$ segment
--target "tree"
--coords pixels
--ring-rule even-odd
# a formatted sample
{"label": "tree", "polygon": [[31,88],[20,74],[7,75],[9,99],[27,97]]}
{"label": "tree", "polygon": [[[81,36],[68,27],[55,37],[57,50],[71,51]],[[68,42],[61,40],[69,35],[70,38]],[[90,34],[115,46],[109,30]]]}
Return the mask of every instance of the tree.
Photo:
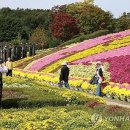
{"label": "tree", "polygon": [[52,32],[52,35],[57,38],[63,41],[69,40],[71,38],[75,35],[78,34],[80,29],[79,28],[77,24],[78,23],[76,18],[72,16],[69,14],[62,12],[58,12],[60,13],[56,13],[54,16],[54,17],[51,28]]}
{"label": "tree", "polygon": [[66,5],[58,5],[53,7],[52,7],[51,11],[54,13],[62,12],[66,12]]}
{"label": "tree", "polygon": [[13,18],[9,16],[5,17],[0,17],[0,42],[5,41],[9,41],[13,39],[16,39],[18,35],[22,29],[23,25],[21,20],[18,18]]}
{"label": "tree", "polygon": [[68,13],[75,17],[79,20],[79,25],[81,29],[80,32],[86,34],[93,33],[91,32],[97,31],[101,29],[107,29],[108,25],[110,24],[112,19],[112,15],[108,12],[103,11],[102,9],[98,7],[93,5],[90,1],[88,2],[84,1],[86,2],[83,2],[71,4],[66,7],[67,9],[66,8],[67,13]]}
{"label": "tree", "polygon": [[44,48],[48,47],[48,37],[45,30],[40,26],[36,28],[33,32],[29,39],[29,43],[34,43],[38,45],[38,48],[42,48],[40,47]]}
{"label": "tree", "polygon": [[128,29],[130,26],[130,18],[128,18],[126,13],[122,13],[124,14],[120,17],[119,18],[116,23],[116,29],[117,33],[118,31],[122,31]]}

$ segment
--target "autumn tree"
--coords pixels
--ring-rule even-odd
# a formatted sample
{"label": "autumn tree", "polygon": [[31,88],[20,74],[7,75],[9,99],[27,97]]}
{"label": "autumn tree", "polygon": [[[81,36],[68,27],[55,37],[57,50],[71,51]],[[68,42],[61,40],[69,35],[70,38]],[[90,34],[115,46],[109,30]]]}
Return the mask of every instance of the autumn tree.
{"label": "autumn tree", "polygon": [[78,34],[80,29],[79,28],[77,24],[77,19],[71,15],[63,12],[58,12],[60,13],[56,13],[54,16],[51,28],[52,32],[52,35],[57,38],[63,41],[69,40],[71,38],[75,35]]}
{"label": "autumn tree", "polygon": [[41,47],[44,48],[48,47],[48,37],[45,30],[41,27],[40,26],[36,28],[33,32],[29,39],[29,43],[33,43],[37,44],[40,49]]}

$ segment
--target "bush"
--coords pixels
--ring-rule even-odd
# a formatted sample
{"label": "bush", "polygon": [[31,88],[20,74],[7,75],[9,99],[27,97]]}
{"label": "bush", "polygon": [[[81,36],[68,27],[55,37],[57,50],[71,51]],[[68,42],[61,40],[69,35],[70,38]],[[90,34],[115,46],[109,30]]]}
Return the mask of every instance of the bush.
{"label": "bush", "polygon": [[64,44],[59,45],[62,46],[69,45],[69,44],[81,42],[85,40],[86,40],[98,37],[99,36],[105,35],[109,33],[109,30],[99,30],[101,31],[97,31],[93,33],[86,35],[82,34],[81,36],[75,38],[63,43]]}
{"label": "bush", "polygon": [[58,46],[58,45],[60,41],[58,39],[54,38],[53,38],[49,40],[49,48],[53,48],[57,46]]}

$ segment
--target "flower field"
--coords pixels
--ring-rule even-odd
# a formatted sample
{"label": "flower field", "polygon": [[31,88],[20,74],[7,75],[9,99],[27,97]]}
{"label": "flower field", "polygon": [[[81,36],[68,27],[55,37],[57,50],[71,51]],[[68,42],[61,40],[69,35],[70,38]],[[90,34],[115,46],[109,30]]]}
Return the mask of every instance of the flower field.
{"label": "flower field", "polygon": [[[53,50],[48,52],[42,53],[33,57],[29,57],[25,59],[18,61],[14,63],[13,77],[8,77],[4,78],[3,97],[3,108],[4,108],[0,114],[0,130],[71,130],[113,130],[130,130],[129,122],[130,120],[123,121],[113,121],[107,120],[110,118],[103,118],[104,117],[124,116],[129,117],[130,110],[124,108],[124,109],[117,106],[108,106],[103,98],[95,96],[96,92],[96,85],[91,85],[89,82],[95,71],[96,62],[99,61],[103,62],[105,80],[102,86],[102,92],[104,97],[129,104],[130,102],[130,34],[130,30],[126,30],[126,31],[99,37],[93,39],[87,40],[81,43],[75,44],[66,48],[61,48],[61,50],[55,51],[53,54]],[[59,79],[60,68],[63,61],[67,61],[70,69],[69,84],[70,88],[66,89],[65,87],[61,88],[58,87]],[[97,120],[96,121],[94,113],[102,114],[102,117]],[[22,65],[26,68],[20,69],[18,68]],[[28,66],[23,65],[24,63]]]}
{"label": "flower field", "polygon": [[[119,90],[116,94],[117,98],[121,100],[121,95],[123,94],[117,94],[118,92],[123,90],[125,99],[127,102],[130,85],[130,62],[129,64],[130,56],[130,29],[125,31],[113,34],[110,34],[92,39],[84,41],[84,42],[76,44],[67,48],[50,54],[41,58],[30,63],[30,69],[29,67],[24,71],[19,70],[15,69],[14,74],[15,76],[19,76],[25,78],[34,79],[48,83],[50,85],[56,85],[57,87],[59,80],[59,69],[61,65],[62,62],[65,61],[69,62],[70,74],[69,82],[70,86],[71,89],[90,92],[90,93],[95,94],[96,86],[91,85],[90,86],[89,81],[95,72],[95,65],[97,61],[102,61],[104,65],[105,72],[104,73],[106,85],[104,85],[103,90],[102,90],[105,95],[109,97],[114,98],[112,92],[113,88],[118,88]],[[111,85],[111,81],[112,82],[116,84],[115,85]],[[124,84],[128,84],[125,87]],[[107,89],[108,88],[110,87],[111,86],[111,89]],[[38,72],[36,71],[41,71],[42,72]],[[106,94],[106,88],[107,92]]]}
{"label": "flower field", "polygon": [[[120,41],[122,38],[123,37],[130,35],[130,31],[128,30],[123,32],[112,34],[111,34],[104,36],[88,40],[89,41],[85,41],[72,47],[65,49],[62,50],[55,53],[42,58],[38,60],[37,61],[36,63],[31,66],[30,66],[29,70],[34,71],[39,70],[52,63],[57,61],[58,60],[62,59],[69,56],[74,55],[76,53],[81,52],[82,55],[83,51],[85,54],[84,50],[90,49],[90,51],[95,51],[95,47],[101,44],[102,44],[113,41],[118,40]],[[82,58],[84,57],[78,57],[78,59]],[[83,56],[86,57],[86,55]],[[72,59],[71,61],[73,61]],[[53,66],[52,68],[54,68]],[[92,50],[91,49],[92,47]]]}
{"label": "flower field", "polygon": [[[130,94],[130,84],[126,83],[123,83],[123,84],[111,82],[105,81],[103,84],[102,92],[108,97],[111,98],[113,98],[129,102]],[[36,72],[23,71],[19,70],[16,70],[13,72],[15,77],[20,77],[33,80],[35,81],[35,80],[37,81],[46,83],[51,86],[58,86],[59,80],[58,76],[54,74],[47,74]],[[89,82],[90,78],[70,77],[69,82],[70,88],[71,90],[75,90],[85,92],[92,94],[94,94],[95,96],[96,90],[96,85],[93,85],[89,84]],[[122,98],[123,96],[123,100]]]}
{"label": "flower field", "polygon": [[48,110],[47,108],[43,108],[41,109],[33,110],[31,113],[29,110],[8,112],[3,112],[1,115],[1,120],[0,118],[1,123],[0,126],[1,130],[8,130],[6,129],[14,130],[12,129],[19,130],[71,130],[86,130],[86,128],[89,130],[93,130],[102,129],[102,127],[106,127],[105,128],[104,130],[110,129],[108,130],[114,130],[116,127],[110,122],[103,120],[99,123],[97,123],[97,124],[92,121],[91,120],[91,114],[87,113],[89,112],[78,110],[74,110],[68,111],[67,109],[63,108],[59,108],[55,110]]}

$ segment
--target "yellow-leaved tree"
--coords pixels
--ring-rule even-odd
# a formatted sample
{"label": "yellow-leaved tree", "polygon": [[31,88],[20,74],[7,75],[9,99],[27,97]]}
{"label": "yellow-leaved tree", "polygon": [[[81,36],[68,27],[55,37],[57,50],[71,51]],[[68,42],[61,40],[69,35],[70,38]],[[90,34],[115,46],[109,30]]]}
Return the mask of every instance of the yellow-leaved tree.
{"label": "yellow-leaved tree", "polygon": [[36,28],[33,32],[29,39],[29,43],[33,43],[37,44],[38,48],[42,48],[43,49],[48,47],[48,37],[46,33],[45,29],[40,26]]}

